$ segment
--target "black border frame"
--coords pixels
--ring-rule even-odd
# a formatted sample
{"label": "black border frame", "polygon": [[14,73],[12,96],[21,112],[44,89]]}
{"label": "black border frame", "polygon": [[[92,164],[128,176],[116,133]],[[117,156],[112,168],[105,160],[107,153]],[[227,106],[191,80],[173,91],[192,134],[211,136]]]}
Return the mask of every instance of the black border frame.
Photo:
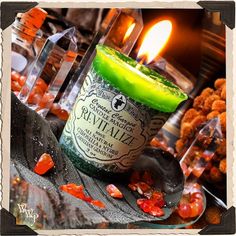
{"label": "black border frame", "polygon": [[[208,11],[213,12],[217,11],[221,13],[221,19],[223,23],[231,29],[235,28],[235,1],[200,1],[196,3]],[[3,31],[5,29],[13,23],[16,14],[20,12],[25,12],[39,4],[36,2],[2,2],[0,10],[1,12],[1,24],[0,26]],[[198,233],[201,235],[222,234],[233,234],[236,232],[235,217],[235,206],[231,206],[222,216],[221,220],[221,224],[217,225],[208,225]],[[2,208],[0,213],[1,215],[1,235],[36,235],[38,234],[26,225],[16,225],[16,221],[15,217],[4,208]]]}

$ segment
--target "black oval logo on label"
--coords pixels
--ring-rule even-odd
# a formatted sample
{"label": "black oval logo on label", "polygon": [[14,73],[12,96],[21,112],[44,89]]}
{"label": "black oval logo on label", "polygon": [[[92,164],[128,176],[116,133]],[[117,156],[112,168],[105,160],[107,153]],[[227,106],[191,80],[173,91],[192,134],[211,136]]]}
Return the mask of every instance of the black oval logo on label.
{"label": "black oval logo on label", "polygon": [[113,110],[119,112],[117,111],[121,111],[125,108],[127,101],[125,96],[121,94],[117,95],[112,99],[111,106]]}

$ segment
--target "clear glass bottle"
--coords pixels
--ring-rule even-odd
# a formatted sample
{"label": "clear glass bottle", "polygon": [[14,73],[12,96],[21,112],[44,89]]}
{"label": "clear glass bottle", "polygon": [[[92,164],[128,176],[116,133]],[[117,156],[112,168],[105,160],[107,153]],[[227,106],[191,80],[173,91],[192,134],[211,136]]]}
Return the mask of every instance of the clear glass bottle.
{"label": "clear glass bottle", "polygon": [[14,70],[22,75],[26,75],[29,69],[37,54],[37,48],[35,48],[35,39],[41,35],[38,32],[44,21],[47,15],[47,12],[40,8],[32,8],[31,10],[25,13],[21,14],[21,16],[14,21],[12,28],[12,46],[11,65],[12,71]]}

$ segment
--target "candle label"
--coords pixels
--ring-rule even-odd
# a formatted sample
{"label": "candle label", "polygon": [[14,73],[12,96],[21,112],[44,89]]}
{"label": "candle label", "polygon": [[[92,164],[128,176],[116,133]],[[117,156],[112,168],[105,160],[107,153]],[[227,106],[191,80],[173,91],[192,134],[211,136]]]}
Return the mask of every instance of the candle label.
{"label": "candle label", "polygon": [[166,113],[159,113],[126,97],[96,75],[94,71],[90,70],[85,81],[80,95],[77,100],[69,119],[63,132],[63,139],[68,136],[72,141],[73,151],[86,161],[91,163],[100,168],[107,166],[114,172],[122,172],[130,168],[151,137],[156,134],[158,129],[163,126],[167,118]]}

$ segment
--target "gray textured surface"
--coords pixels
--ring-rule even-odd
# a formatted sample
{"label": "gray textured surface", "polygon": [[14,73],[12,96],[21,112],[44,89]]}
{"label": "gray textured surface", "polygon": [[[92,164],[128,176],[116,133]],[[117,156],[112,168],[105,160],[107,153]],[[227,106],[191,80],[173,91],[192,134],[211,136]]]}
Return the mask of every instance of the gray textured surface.
{"label": "gray textured surface", "polygon": [[[118,200],[111,198],[105,190],[105,186],[110,183],[92,178],[77,170],[66,156],[61,151],[56,138],[53,134],[48,123],[37,114],[21,104],[17,98],[12,93],[11,128],[11,176],[19,176],[27,182],[28,186],[27,190],[20,199],[24,199],[29,207],[37,210],[40,205],[43,210],[47,220],[41,220],[42,229],[85,228],[97,228],[101,227],[126,228],[129,223],[145,221],[154,221],[163,219],[167,217],[171,214],[171,209],[165,208],[165,216],[161,218],[153,217],[142,212],[136,205],[136,200],[139,196],[130,191],[125,182],[116,183],[124,195],[124,199]],[[150,168],[150,165],[154,167],[153,171],[157,173],[157,184],[163,188],[168,193],[167,197],[170,202],[170,206],[177,204],[181,195],[183,187],[183,178],[181,170],[177,161],[170,157],[164,158],[155,151],[150,151],[148,156],[142,156],[137,165],[137,168]],[[86,193],[95,199],[99,199],[106,205],[106,209],[100,209],[73,197],[59,190],[59,186],[67,183],[71,182],[84,185]],[[51,170],[43,176],[39,176],[32,171],[36,163],[39,156],[45,152],[50,153],[55,163],[55,168]],[[11,209],[17,209],[15,206],[17,203],[15,196],[16,192],[11,190]],[[148,160],[144,166],[139,163],[144,163],[143,159]],[[150,156],[156,156],[159,158],[154,158]]]}

